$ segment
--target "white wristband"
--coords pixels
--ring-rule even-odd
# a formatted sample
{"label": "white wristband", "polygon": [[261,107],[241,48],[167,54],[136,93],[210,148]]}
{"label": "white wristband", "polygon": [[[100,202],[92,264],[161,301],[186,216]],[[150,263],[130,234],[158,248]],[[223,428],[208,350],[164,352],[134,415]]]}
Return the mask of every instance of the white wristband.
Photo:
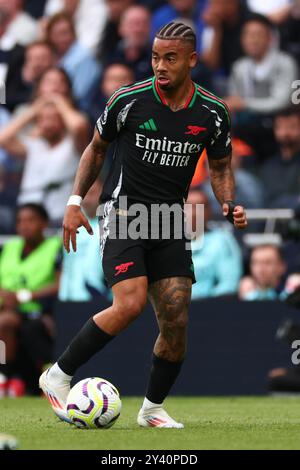
{"label": "white wristband", "polygon": [[16,294],[17,299],[19,303],[24,304],[22,303],[26,303],[32,300],[32,293],[30,290],[26,289],[20,289]]}
{"label": "white wristband", "polygon": [[79,206],[80,208],[81,204],[83,198],[81,196],[77,195],[71,195],[69,198],[68,203],[67,201],[67,206],[74,205]]}

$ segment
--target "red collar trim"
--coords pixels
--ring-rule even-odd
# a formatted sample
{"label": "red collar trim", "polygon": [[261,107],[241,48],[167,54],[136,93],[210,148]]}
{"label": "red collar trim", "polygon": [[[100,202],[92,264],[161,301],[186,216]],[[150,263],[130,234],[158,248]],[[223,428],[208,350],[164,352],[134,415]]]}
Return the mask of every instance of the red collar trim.
{"label": "red collar trim", "polygon": [[[190,104],[196,91],[196,88],[194,82],[192,82],[193,84],[190,95],[189,95],[185,104],[183,108],[181,109],[187,109]],[[155,89],[162,103],[163,104],[167,106],[168,106],[166,101],[159,87],[156,78],[155,81]]]}

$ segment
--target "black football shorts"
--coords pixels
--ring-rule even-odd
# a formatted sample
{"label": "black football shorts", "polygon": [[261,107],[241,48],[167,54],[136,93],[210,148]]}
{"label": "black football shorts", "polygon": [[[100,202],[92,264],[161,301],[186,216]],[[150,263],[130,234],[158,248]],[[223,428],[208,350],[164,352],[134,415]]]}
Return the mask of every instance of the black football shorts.
{"label": "black football shorts", "polygon": [[111,231],[105,217],[99,217],[100,241],[103,269],[105,278],[109,288],[121,281],[141,276],[147,276],[149,284],[165,278],[176,277],[190,277],[195,284],[194,269],[190,247],[187,240],[184,235],[178,239],[171,238],[167,239],[160,238],[158,239],[133,239],[128,237],[124,239],[115,236],[111,237]]}

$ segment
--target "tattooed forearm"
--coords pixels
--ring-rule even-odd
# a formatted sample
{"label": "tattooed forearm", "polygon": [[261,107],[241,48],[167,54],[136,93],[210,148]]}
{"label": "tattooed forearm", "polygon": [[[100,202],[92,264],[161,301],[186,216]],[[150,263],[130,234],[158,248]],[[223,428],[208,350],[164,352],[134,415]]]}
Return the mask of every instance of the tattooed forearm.
{"label": "tattooed forearm", "polygon": [[181,361],[185,357],[188,317],[188,308],[190,303],[191,293],[191,279],[183,277],[164,279],[153,284],[149,289],[149,297],[155,311],[159,325],[160,333],[154,348],[154,352],[157,356],[173,362]]}
{"label": "tattooed forearm", "polygon": [[101,139],[96,129],[93,139],[83,153],[79,164],[73,188],[73,194],[77,194],[84,197],[97,178],[102,168],[106,152],[108,145],[109,144],[102,140]]}
{"label": "tattooed forearm", "polygon": [[235,185],[234,176],[231,166],[231,157],[227,157],[219,160],[209,160],[211,182],[212,188],[217,199],[221,204],[228,200],[234,200]]}

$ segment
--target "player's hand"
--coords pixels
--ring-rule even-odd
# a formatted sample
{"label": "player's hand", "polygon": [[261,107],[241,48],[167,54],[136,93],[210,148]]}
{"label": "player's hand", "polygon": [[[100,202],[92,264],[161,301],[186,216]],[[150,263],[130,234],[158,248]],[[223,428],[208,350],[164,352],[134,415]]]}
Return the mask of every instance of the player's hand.
{"label": "player's hand", "polygon": [[63,224],[63,241],[65,249],[69,254],[70,250],[70,240],[74,252],[76,252],[77,247],[76,242],[76,236],[78,232],[78,227],[84,226],[87,231],[90,235],[93,235],[93,231],[87,219],[82,212],[80,207],[75,205],[71,205],[66,208]]}
{"label": "player's hand", "polygon": [[235,205],[235,203],[230,201],[223,203],[223,216],[226,217],[229,222],[233,223],[235,227],[239,229],[243,229],[247,227],[248,224],[245,209],[240,205]]}

